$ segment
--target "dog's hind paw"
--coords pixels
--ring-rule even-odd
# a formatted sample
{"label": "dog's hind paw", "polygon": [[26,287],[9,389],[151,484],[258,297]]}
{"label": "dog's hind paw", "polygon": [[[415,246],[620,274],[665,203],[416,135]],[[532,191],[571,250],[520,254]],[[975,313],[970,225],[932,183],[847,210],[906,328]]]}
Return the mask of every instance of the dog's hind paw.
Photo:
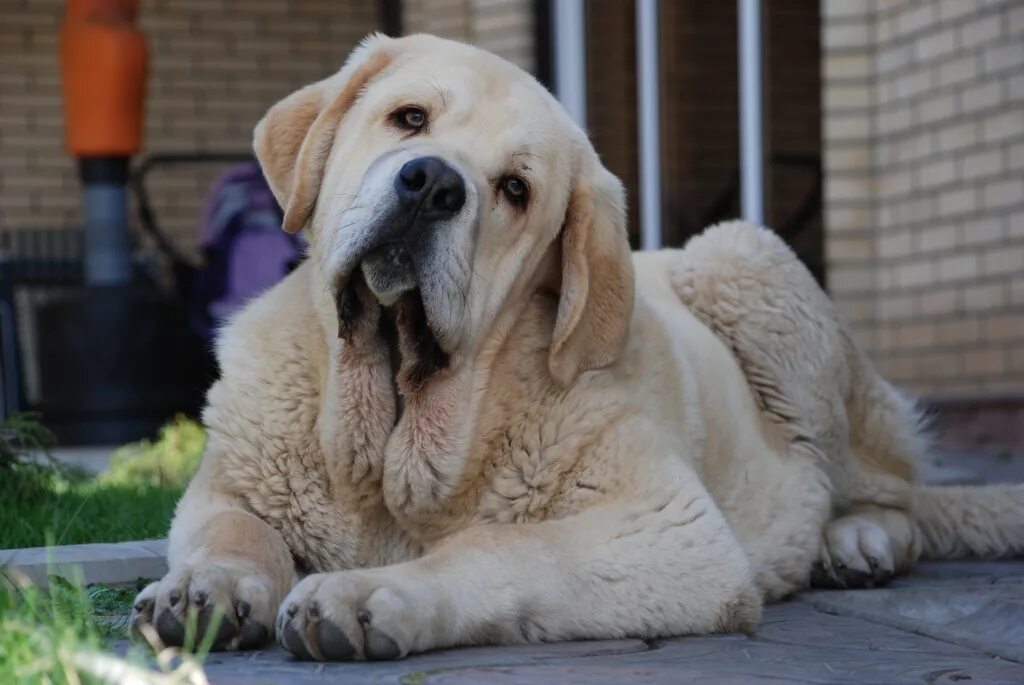
{"label": "dog's hind paw", "polygon": [[810,581],[813,587],[851,589],[883,585],[896,575],[907,571],[919,553],[919,546],[915,538],[912,524],[906,514],[899,511],[872,507],[835,519],[828,524],[823,535],[820,558],[812,570]]}

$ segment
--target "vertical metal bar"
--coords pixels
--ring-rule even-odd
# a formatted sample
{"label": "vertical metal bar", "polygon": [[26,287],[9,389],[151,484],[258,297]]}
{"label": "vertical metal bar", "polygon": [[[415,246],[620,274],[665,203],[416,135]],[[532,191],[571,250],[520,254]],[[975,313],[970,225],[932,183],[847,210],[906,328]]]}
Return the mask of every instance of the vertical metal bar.
{"label": "vertical metal bar", "polygon": [[582,128],[586,129],[586,92],[585,15],[584,0],[553,0],[552,18],[554,31],[555,90],[556,96],[566,109],[574,121]]}
{"label": "vertical metal bar", "polygon": [[659,74],[658,0],[636,0],[636,53],[638,96],[640,213],[641,248],[645,250],[659,249],[662,245],[661,217],[660,110]]}
{"label": "vertical metal bar", "polygon": [[552,15],[553,11],[551,0],[532,0],[533,20],[534,75],[540,83],[546,87],[549,91],[554,92],[554,76],[553,72],[554,56],[553,44],[554,28]]}
{"label": "vertical metal bar", "polygon": [[106,285],[122,285],[131,281],[131,247],[128,233],[127,214],[127,190],[125,184],[109,183],[84,183],[83,188],[83,213],[86,243],[85,262],[86,283],[91,286]]}
{"label": "vertical metal bar", "polygon": [[738,22],[739,104],[741,146],[740,163],[741,189],[741,211],[744,219],[759,224],[764,224],[764,164],[762,80],[762,17],[760,0],[738,0]]}

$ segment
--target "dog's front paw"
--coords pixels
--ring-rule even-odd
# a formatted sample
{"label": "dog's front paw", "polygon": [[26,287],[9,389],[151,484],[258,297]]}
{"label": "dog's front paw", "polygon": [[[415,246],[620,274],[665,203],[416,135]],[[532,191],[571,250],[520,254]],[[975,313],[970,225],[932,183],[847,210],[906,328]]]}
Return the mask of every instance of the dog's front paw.
{"label": "dog's front paw", "polygon": [[283,601],[277,619],[276,627],[279,643],[300,660],[349,660],[354,659],[387,660],[404,657],[411,651],[421,651],[439,636],[429,634],[428,625],[436,630],[441,626],[435,615],[432,591],[427,583],[379,569],[371,571],[348,571],[312,575],[301,581]]}
{"label": "dog's front paw", "polygon": [[193,646],[201,644],[208,631],[216,630],[211,647],[216,650],[251,649],[263,646],[272,639],[273,619],[281,592],[268,576],[251,567],[249,563],[227,559],[220,561],[214,559],[198,565],[185,564],[174,568],[162,579],[149,585],[141,591],[134,602],[130,623],[133,635],[145,634],[147,625],[152,627],[165,646],[182,646],[186,640],[190,613],[194,616],[195,626]]}

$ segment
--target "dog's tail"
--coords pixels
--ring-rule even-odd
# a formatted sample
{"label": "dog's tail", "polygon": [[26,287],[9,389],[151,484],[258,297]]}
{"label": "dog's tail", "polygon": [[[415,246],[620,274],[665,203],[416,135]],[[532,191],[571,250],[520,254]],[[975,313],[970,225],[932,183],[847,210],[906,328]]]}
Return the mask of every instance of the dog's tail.
{"label": "dog's tail", "polygon": [[922,544],[922,557],[926,559],[953,559],[969,557],[989,558],[1010,557],[1024,555],[1024,484],[1010,485],[968,486],[916,486],[912,491],[911,515],[917,526]]}

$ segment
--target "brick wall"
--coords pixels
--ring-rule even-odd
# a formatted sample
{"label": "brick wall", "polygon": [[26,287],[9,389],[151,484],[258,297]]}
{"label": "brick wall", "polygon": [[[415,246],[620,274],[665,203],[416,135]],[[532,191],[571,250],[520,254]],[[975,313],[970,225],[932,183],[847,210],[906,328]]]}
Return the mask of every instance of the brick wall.
{"label": "brick wall", "polygon": [[471,43],[500,55],[528,71],[534,70],[533,12],[531,0],[403,0],[403,32],[408,33],[424,32]]}
{"label": "brick wall", "polygon": [[[142,0],[139,23],[148,40],[151,67],[148,82],[144,152],[173,151],[250,151],[252,126],[272,103],[300,86],[335,71],[360,37],[377,28],[377,2],[312,0],[281,2],[241,0]],[[0,229],[71,226],[79,221],[79,185],[73,160],[65,153],[56,40],[65,3],[61,0],[4,0],[0,5],[0,163]],[[182,247],[194,244],[198,217],[206,191],[219,169],[190,166],[174,172],[153,173],[151,186],[157,217]]]}
{"label": "brick wall", "polygon": [[824,0],[822,25],[827,245],[830,289],[885,374],[899,384],[925,396],[955,398],[1024,394],[1024,4],[1018,1]]}

